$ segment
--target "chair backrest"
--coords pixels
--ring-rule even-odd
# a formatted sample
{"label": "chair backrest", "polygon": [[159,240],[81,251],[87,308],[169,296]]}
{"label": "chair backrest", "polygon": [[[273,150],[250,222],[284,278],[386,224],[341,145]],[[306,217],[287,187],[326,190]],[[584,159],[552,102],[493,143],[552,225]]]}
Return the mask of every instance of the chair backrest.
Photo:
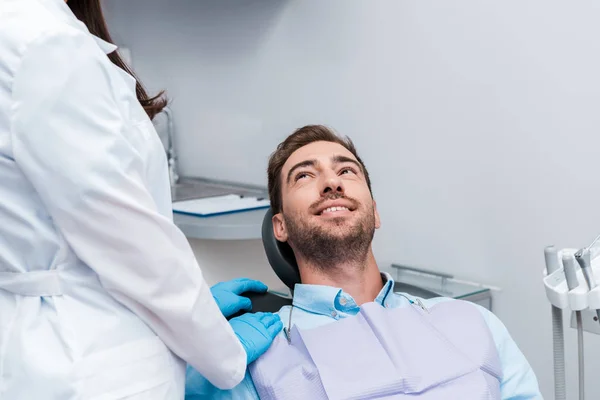
{"label": "chair backrest", "polygon": [[262,242],[269,262],[274,272],[289,289],[293,291],[295,284],[300,282],[300,277],[295,257],[292,249],[288,244],[277,240],[274,235],[272,224],[273,211],[270,208],[265,214],[262,225]]}
{"label": "chair backrest", "polygon": [[[293,251],[287,243],[279,242],[274,235],[272,225],[272,218],[273,214],[271,208],[265,214],[262,225],[262,240],[266,255],[271,266],[274,271],[284,284],[292,291],[296,283],[300,283],[300,277],[297,265]],[[242,294],[251,300],[252,304],[252,312],[277,312],[281,307],[292,304],[292,299],[269,292],[260,294],[250,292]],[[230,319],[245,313],[240,312],[229,317]]]}
{"label": "chair backrest", "polygon": [[[243,296],[247,297],[251,300],[252,306],[251,312],[265,312],[276,313],[284,306],[292,305],[292,299],[287,297],[283,297],[272,292],[260,293],[248,292],[243,294]],[[247,311],[241,311],[227,318],[230,319],[244,314]]]}

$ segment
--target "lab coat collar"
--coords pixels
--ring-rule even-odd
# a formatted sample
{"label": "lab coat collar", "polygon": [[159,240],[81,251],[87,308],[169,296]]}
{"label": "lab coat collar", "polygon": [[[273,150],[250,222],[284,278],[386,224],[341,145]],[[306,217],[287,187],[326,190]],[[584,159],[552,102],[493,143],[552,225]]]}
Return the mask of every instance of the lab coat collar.
{"label": "lab coat collar", "polygon": [[117,46],[106,41],[94,35],[92,35],[92,36],[98,45],[104,52],[107,55],[117,50],[118,48]]}
{"label": "lab coat collar", "polygon": [[73,28],[91,35],[103,52],[108,55],[119,48],[115,45],[110,43],[90,33],[86,25],[77,19],[77,18],[73,13],[64,0],[39,0],[45,7],[45,8],[62,21],[66,23]]}
{"label": "lab coat collar", "polygon": [[[305,284],[296,284],[294,289],[293,302],[294,307],[297,307],[312,313],[331,316],[337,319],[340,313],[355,314],[359,311],[359,307],[351,296],[340,288],[329,286]],[[393,291],[394,281],[390,274],[386,273],[381,273],[382,279],[385,282],[383,287],[374,301],[383,306],[388,306],[386,300]]]}

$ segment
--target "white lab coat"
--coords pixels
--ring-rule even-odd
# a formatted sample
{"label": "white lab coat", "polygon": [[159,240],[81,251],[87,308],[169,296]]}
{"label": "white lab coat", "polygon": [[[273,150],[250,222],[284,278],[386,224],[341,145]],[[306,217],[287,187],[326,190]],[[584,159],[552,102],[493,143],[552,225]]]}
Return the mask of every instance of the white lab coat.
{"label": "white lab coat", "polygon": [[116,48],[92,36],[61,0],[1,0],[0,5],[0,399],[183,399],[186,360],[218,387],[231,388],[243,379],[247,355],[214,301],[184,235],[172,222],[169,179],[164,150],[150,120],[136,99],[133,78],[111,63],[106,55]]}

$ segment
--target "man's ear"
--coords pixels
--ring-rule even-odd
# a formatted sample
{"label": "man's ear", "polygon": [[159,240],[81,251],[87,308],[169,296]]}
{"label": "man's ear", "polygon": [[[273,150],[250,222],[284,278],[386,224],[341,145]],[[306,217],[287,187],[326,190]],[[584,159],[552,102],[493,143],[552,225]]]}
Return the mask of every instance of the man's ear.
{"label": "man's ear", "polygon": [[380,217],[377,209],[377,205],[375,200],[373,200],[373,205],[375,220],[375,228],[378,229],[380,228],[381,224]]}
{"label": "man's ear", "polygon": [[273,229],[274,235],[277,240],[281,242],[287,242],[288,238],[288,234],[282,214],[278,213],[273,216],[272,219]]}

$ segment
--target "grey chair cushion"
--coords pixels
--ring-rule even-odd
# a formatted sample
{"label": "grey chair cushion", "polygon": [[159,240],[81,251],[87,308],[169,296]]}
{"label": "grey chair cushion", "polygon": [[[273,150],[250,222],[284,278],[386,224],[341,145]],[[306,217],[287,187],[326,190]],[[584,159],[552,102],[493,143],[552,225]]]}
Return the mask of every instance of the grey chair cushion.
{"label": "grey chair cushion", "polygon": [[300,283],[300,277],[297,265],[293,251],[288,244],[277,240],[274,235],[272,224],[273,211],[269,208],[264,217],[262,227],[262,239],[264,248],[269,262],[273,270],[284,284],[292,291],[296,283]]}

